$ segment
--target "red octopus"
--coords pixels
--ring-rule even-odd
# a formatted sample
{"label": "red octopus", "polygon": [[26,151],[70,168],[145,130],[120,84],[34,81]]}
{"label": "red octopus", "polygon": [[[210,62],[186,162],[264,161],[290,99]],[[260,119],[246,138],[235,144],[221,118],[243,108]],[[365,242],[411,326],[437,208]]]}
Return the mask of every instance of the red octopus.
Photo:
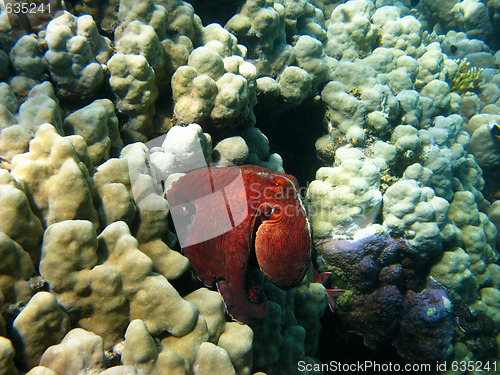
{"label": "red octopus", "polygon": [[182,249],[195,273],[209,287],[216,286],[225,301],[229,314],[236,320],[250,325],[267,317],[267,300],[259,284],[247,270],[249,264],[258,266],[267,278],[282,289],[287,290],[300,283],[310,262],[311,240],[310,228],[305,209],[300,198],[298,183],[293,176],[276,172],[257,166],[246,165],[238,167],[212,167],[195,170],[178,179],[166,195]]}

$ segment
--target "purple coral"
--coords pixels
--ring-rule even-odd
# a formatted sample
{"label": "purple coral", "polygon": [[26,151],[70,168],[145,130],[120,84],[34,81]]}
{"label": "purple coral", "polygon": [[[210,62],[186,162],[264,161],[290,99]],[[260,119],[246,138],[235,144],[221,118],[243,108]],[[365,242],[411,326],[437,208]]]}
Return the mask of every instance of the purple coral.
{"label": "purple coral", "polygon": [[442,286],[429,277],[427,284],[427,288],[420,293],[409,290],[405,296],[403,318],[400,324],[397,336],[395,338],[393,344],[397,348],[400,355],[411,360],[420,362],[434,360],[442,360],[446,359],[449,347],[452,342],[455,326],[455,322],[452,313],[452,303],[448,294]]}
{"label": "purple coral", "polygon": [[379,350],[392,344],[398,350],[398,354],[409,360],[420,362],[431,360],[445,359],[452,339],[455,323],[452,316],[450,299],[445,289],[435,281],[425,278],[428,273],[429,259],[422,256],[403,239],[392,238],[388,235],[372,235],[356,241],[326,239],[316,245],[317,259],[321,272],[333,272],[334,287],[338,287],[348,290],[344,297],[338,300],[337,315],[346,330],[355,332],[361,335],[365,346],[373,350]]}
{"label": "purple coral", "polygon": [[393,337],[396,331],[403,312],[403,297],[397,287],[393,285],[385,285],[370,293],[362,294],[364,293],[355,292],[350,296],[348,302],[338,307],[337,312],[339,317],[348,330],[356,332],[362,335],[365,346],[371,349],[376,350],[390,344]]}
{"label": "purple coral", "polygon": [[329,239],[323,241],[316,246],[316,250],[321,263],[328,268],[320,271],[330,271],[330,266],[341,273],[343,281],[361,291],[369,291],[374,289],[382,282],[395,285],[400,289],[407,289],[412,288],[421,281],[419,275],[424,263],[418,253],[410,246],[406,240],[393,238],[388,235],[371,235],[356,241]]}

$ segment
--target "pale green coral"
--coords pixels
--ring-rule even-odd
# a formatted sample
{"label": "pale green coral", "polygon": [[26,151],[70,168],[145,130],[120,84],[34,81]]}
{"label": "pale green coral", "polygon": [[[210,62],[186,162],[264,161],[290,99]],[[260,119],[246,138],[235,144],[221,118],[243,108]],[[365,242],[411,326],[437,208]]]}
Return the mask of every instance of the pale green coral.
{"label": "pale green coral", "polygon": [[175,101],[174,114],[178,123],[183,124],[197,123],[202,125],[205,130],[217,130],[224,133],[230,132],[233,127],[243,128],[252,126],[255,122],[255,117],[253,113],[253,107],[256,101],[255,94],[255,80],[257,76],[255,69],[252,65],[240,58],[222,55],[215,51],[225,45],[217,40],[213,40],[205,46],[197,48],[190,54],[187,65],[180,67],[172,77],[172,84],[173,96]]}
{"label": "pale green coral", "polygon": [[32,297],[26,306],[15,319],[12,325],[16,333],[14,342],[17,349],[17,357],[29,368],[37,366],[43,353],[49,346],[59,343],[64,336],[70,329],[70,322],[69,317],[59,304],[56,298],[52,293],[44,292],[39,292]]}
{"label": "pale green coral", "polygon": [[313,233],[316,239],[332,236],[346,236],[351,237],[358,231],[373,223],[380,210],[382,203],[382,195],[379,190],[380,182],[380,170],[370,159],[365,157],[361,149],[355,148],[339,148],[336,152],[336,167],[322,167],[316,173],[316,179],[310,183],[307,193]]}
{"label": "pale green coral", "polygon": [[477,162],[484,168],[493,168],[500,165],[500,148],[498,138],[496,131],[500,124],[500,114],[490,113],[479,113],[471,117],[465,129],[466,129],[471,136],[470,147],[470,152],[474,155]]}
{"label": "pale green coral", "polygon": [[462,298],[463,301],[467,303],[471,303],[475,301],[478,295],[479,284],[477,279],[469,269],[470,263],[470,256],[461,248],[453,248],[444,252],[439,262],[432,267],[430,271],[430,275],[447,287],[451,291]]}
{"label": "pale green coral", "polygon": [[412,15],[401,16],[401,11],[399,7],[395,6],[385,6],[376,10],[371,19],[371,20],[379,29],[380,44],[385,47],[393,47],[403,51],[409,56],[418,57],[424,52],[424,47],[422,41],[422,24]]}
{"label": "pale green coral", "polygon": [[99,99],[67,116],[64,121],[64,130],[66,135],[71,135],[75,134],[83,137],[87,143],[89,155],[93,165],[99,165],[109,158],[113,154],[117,155],[117,151],[123,147],[123,143],[120,137],[118,127],[118,120],[115,114],[113,103],[107,99]]}
{"label": "pale green coral", "polygon": [[85,371],[90,371],[98,373],[105,368],[105,363],[104,346],[102,338],[92,332],[86,331],[80,328],[75,328],[66,334],[59,344],[51,346],[44,352],[40,360],[40,365],[50,369],[59,374],[74,374]]}
{"label": "pale green coral", "polygon": [[98,33],[97,27],[89,14],[77,17],[68,12],[64,12],[48,24],[45,39],[48,49],[44,56],[47,62],[53,79],[57,82],[59,95],[70,97],[90,98],[94,96],[104,81],[104,72],[102,66],[109,58],[111,53],[110,41]]}
{"label": "pale green coral", "polygon": [[43,123],[48,123],[55,127],[58,133],[62,135],[62,114],[59,106],[57,97],[55,95],[53,87],[48,81],[47,81],[35,86],[29,92],[28,98],[19,108],[19,116],[18,114],[19,124],[21,125],[34,134]]}
{"label": "pale green coral", "polygon": [[137,20],[136,20],[129,23],[120,36],[116,43],[116,50],[120,53],[134,55],[141,55],[145,57],[155,73],[155,77],[157,84],[165,84],[165,75],[166,71],[165,67],[166,61],[165,51],[153,27],[149,25],[146,25]]}
{"label": "pale green coral", "polygon": [[5,170],[0,170],[0,233],[4,234],[8,236],[30,254],[33,261],[37,265],[39,258],[39,252],[43,231],[40,221],[33,213],[25,193],[21,185]]}
{"label": "pale green coral", "polygon": [[294,55],[292,47],[285,42],[286,38],[285,24],[286,20],[285,12],[285,8],[282,4],[268,0],[247,0],[243,5],[239,13],[233,16],[224,27],[238,38],[243,39],[255,39],[257,43],[251,45],[249,53],[252,57],[250,60],[258,69],[260,74],[273,76],[280,72],[288,65],[292,64],[294,59]]}
{"label": "pale green coral", "polygon": [[116,104],[117,110],[127,117],[127,121],[122,130],[122,137],[127,141],[133,140],[146,141],[148,137],[152,135],[153,131],[153,117],[155,112],[154,103],[158,96],[158,91],[155,74],[147,59],[142,55],[116,53],[109,61],[108,66],[110,73],[109,83],[117,99]]}
{"label": "pale green coral", "polygon": [[325,52],[330,56],[339,59],[347,59],[351,60],[358,56],[365,57],[374,49],[378,46],[378,35],[376,26],[370,22],[370,18],[373,14],[375,10],[374,3],[363,0],[357,0],[338,5],[333,11],[330,18],[327,22],[327,43],[325,47]]}
{"label": "pale green coral", "polygon": [[33,293],[29,285],[28,279],[35,274],[35,270],[31,258],[19,245],[3,232],[0,232],[0,255],[2,258],[2,263],[0,267],[0,290],[2,294],[0,309],[1,313],[5,312],[10,305],[14,305],[18,303],[27,303],[30,299]]}
{"label": "pale green coral", "polygon": [[[139,250],[137,240],[131,236],[127,225],[122,222],[112,223],[97,237],[91,223],[87,221],[65,221],[48,227],[44,241],[40,266],[40,272],[51,285],[61,304],[71,311],[78,312],[80,326],[102,335],[107,348],[119,342],[129,322],[134,319],[142,319],[154,335],[166,332],[179,336],[185,335],[192,329],[198,314],[194,306],[182,299],[168,281],[161,275],[152,273],[153,261]],[[80,295],[83,288],[89,291],[85,299]],[[61,247],[72,251],[63,255],[60,251]],[[105,255],[99,259],[98,252]]]}
{"label": "pale green coral", "polygon": [[[488,286],[492,281],[492,276],[489,265],[497,262],[498,255],[495,249],[497,230],[493,223],[488,219],[487,215],[479,211],[474,194],[469,191],[459,191],[454,194],[447,217],[458,229],[457,244],[460,248],[455,250],[455,254],[462,253],[462,260],[467,255],[467,264],[461,261],[467,268],[454,266],[452,260],[458,258],[451,255],[447,250],[440,262],[432,268],[431,274],[451,290],[459,295],[461,299],[468,303],[473,303],[476,299],[478,289]],[[464,281],[456,282],[457,278],[463,280],[468,280],[464,285]]]}
{"label": "pale green coral", "polygon": [[[93,186],[89,173],[87,156],[85,143],[82,138],[77,136],[69,137],[62,137],[56,133],[55,128],[48,124],[42,124],[38,130],[34,138],[30,143],[29,152],[14,156],[11,161],[13,177],[25,187],[26,194],[32,209],[45,227],[53,223],[69,219],[86,219],[92,221],[96,227],[99,226],[96,210],[93,205]],[[84,150],[83,154],[79,151]]]}
{"label": "pale green coral", "polygon": [[0,336],[0,367],[2,370],[2,374],[7,375],[18,375],[18,372],[15,366],[14,361],[15,351],[10,340],[4,337]]}
{"label": "pale green coral", "polygon": [[415,180],[400,180],[388,188],[383,197],[384,203],[383,210],[384,224],[394,232],[402,234],[408,239],[409,244],[423,253],[434,253],[440,249],[443,238],[440,230],[447,224],[446,217],[446,213],[448,209],[448,202],[442,198],[436,197],[433,190],[427,187],[421,188]]}

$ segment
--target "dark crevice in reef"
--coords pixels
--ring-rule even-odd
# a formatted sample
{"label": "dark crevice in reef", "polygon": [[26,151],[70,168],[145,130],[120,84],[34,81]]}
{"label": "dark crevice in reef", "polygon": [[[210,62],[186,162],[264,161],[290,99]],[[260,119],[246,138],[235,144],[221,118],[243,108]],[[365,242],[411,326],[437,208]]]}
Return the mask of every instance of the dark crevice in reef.
{"label": "dark crevice in reef", "polygon": [[220,0],[185,0],[192,5],[197,15],[201,17],[204,25],[212,23],[218,23],[224,26],[230,18],[237,13],[245,1],[243,0],[232,1]]}
{"label": "dark crevice in reef", "polygon": [[295,176],[302,187],[315,178],[315,172],[321,165],[316,156],[315,141],[327,132],[324,120],[324,107],[321,100],[310,97],[299,105],[288,106],[281,101],[276,100],[259,99],[258,104],[253,108],[257,120],[256,125],[269,139],[271,153],[278,153],[283,159],[285,172]]}
{"label": "dark crevice in reef", "polygon": [[[483,171],[482,176],[485,182],[483,193],[484,197],[491,203],[495,201],[500,199],[500,175],[495,171],[491,168],[487,168],[483,167],[482,169]],[[498,247],[497,250],[500,250]]]}
{"label": "dark crevice in reef", "polygon": [[[406,364],[411,364],[411,362],[399,356],[395,348],[389,345],[378,351],[372,350],[363,345],[363,337],[351,332],[347,332],[338,316],[327,309],[324,315],[321,319],[321,328],[316,357],[322,363],[331,365],[331,373],[343,373],[341,366],[350,365],[353,370],[348,372],[350,374],[368,375],[383,374],[395,374],[394,369],[399,365],[401,369],[404,369]],[[404,371],[406,375],[421,374],[418,372]],[[385,365],[384,371],[374,367]],[[434,375],[438,373],[434,371],[430,371],[425,374]],[[367,367],[360,367],[357,365],[363,365]],[[387,371],[392,367],[393,371]]]}

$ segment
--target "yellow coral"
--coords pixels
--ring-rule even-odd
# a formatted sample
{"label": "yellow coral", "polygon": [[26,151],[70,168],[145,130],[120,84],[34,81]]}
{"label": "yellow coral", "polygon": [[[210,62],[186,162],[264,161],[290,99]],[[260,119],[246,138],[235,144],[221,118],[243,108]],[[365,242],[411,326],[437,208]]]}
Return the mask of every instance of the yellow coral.
{"label": "yellow coral", "polygon": [[459,65],[456,73],[452,80],[451,85],[451,90],[460,94],[463,94],[467,92],[474,92],[479,93],[480,89],[479,85],[481,80],[482,69],[471,65],[466,59],[456,59]]}
{"label": "yellow coral", "polygon": [[423,41],[425,45],[428,45],[434,42],[438,42],[443,45],[444,44],[451,44],[446,36],[444,35],[437,34],[434,30],[430,33],[428,31],[424,31],[423,34]]}

